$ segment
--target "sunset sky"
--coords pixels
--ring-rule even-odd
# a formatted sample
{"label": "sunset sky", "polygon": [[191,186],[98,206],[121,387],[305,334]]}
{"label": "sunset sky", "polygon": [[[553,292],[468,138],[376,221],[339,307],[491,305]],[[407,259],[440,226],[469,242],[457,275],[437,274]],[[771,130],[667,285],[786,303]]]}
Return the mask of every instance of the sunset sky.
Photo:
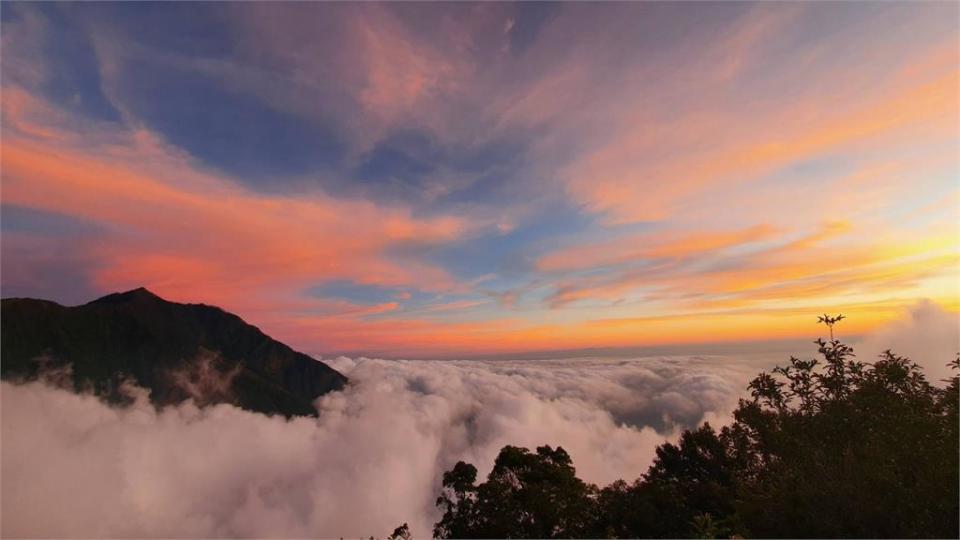
{"label": "sunset sky", "polygon": [[136,3],[28,4],[2,3],[2,293],[79,304],[108,293],[144,286],[169,300],[219,305],[305,353],[448,356],[545,350],[804,338],[817,335],[815,314],[843,311],[851,335],[872,329],[924,298],[955,312],[960,294],[958,2],[506,4]]}

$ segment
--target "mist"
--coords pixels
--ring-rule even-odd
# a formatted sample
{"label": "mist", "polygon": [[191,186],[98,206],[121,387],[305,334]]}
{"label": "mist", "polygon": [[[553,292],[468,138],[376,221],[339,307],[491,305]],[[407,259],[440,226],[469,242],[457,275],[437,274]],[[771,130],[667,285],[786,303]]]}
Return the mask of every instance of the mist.
{"label": "mist", "polygon": [[722,423],[757,365],[720,357],[666,357],[619,360],[579,359],[536,361],[396,361],[338,358],[328,362],[351,378],[349,387],[318,400],[319,418],[286,419],[247,412],[226,404],[199,408],[193,401],[156,411],[142,389],[130,388],[135,403],[125,408],[108,406],[92,395],[81,395],[39,382],[18,385],[2,382],[2,531],[5,536],[55,537],[218,536],[352,537],[385,536],[401,523],[408,522],[416,536],[429,536],[437,515],[434,505],[443,471],[460,459],[475,463],[484,475],[503,445],[561,445],[571,453],[582,479],[606,484],[620,477],[632,480],[645,471],[658,444],[704,419]]}
{"label": "mist", "polygon": [[960,320],[956,313],[952,313],[932,301],[923,300],[911,307],[898,319],[876,330],[856,346],[858,359],[872,362],[883,352],[888,349],[899,355],[909,358],[923,368],[928,380],[934,384],[942,386],[945,379],[953,375],[948,363],[960,354]]}

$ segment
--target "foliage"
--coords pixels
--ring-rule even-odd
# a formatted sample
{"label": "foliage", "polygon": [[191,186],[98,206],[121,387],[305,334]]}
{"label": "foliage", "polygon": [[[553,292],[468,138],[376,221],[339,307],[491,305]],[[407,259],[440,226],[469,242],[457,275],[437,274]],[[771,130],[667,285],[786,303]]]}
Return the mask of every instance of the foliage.
{"label": "foliage", "polygon": [[770,385],[770,377],[760,376],[750,384],[754,400],[741,403],[735,414],[735,431],[726,429],[723,435],[744,454],[743,469],[736,471],[742,483],[738,513],[752,535],[772,537],[795,536],[889,537],[956,536],[958,531],[957,418],[949,412],[957,400],[955,376],[951,389],[939,390],[928,383],[917,365],[887,350],[872,366],[853,360],[852,349],[836,341],[818,343],[826,365],[819,371],[816,363],[791,359],[791,365],[775,370],[787,383]]}
{"label": "foliage", "polygon": [[[958,521],[958,376],[952,377],[944,389],[930,384],[917,364],[886,350],[874,364],[857,361],[850,347],[833,339],[817,341],[820,359],[790,359],[788,364],[757,376],[749,385],[750,399],[741,400],[730,425],[717,432],[708,424],[684,432],[678,442],[660,445],[649,471],[630,485],[621,480],[601,489],[578,480],[569,456],[561,448],[539,447],[536,453],[510,446],[503,448],[486,482],[476,485],[477,468],[461,461],[443,476],[443,492],[436,502],[445,512],[434,528],[434,537],[515,538],[596,537],[958,537]],[[960,370],[960,354],[951,366]]]}
{"label": "foliage", "polygon": [[411,532],[407,523],[403,523],[403,524],[395,528],[392,534],[388,536],[388,540],[410,540],[412,536]]}
{"label": "foliage", "polygon": [[434,529],[434,537],[537,538],[562,538],[591,536],[596,488],[577,478],[569,456],[561,447],[540,446],[534,454],[524,448],[509,446],[502,449],[486,482],[475,487],[476,468],[461,461],[443,477],[444,491],[436,503],[446,510]]}

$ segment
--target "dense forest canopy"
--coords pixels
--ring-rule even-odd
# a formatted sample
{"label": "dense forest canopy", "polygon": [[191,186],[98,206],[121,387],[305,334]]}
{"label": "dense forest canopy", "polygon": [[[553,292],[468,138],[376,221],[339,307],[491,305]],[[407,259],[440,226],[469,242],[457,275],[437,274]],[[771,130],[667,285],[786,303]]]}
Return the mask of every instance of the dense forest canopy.
{"label": "dense forest canopy", "polygon": [[[829,318],[831,341],[818,340],[820,359],[790,359],[789,364],[758,375],[749,385],[750,398],[740,400],[732,423],[718,431],[708,424],[684,432],[677,443],[661,444],[647,473],[631,483],[620,480],[602,488],[579,480],[570,456],[561,448],[539,447],[535,452],[512,446],[503,447],[486,481],[477,485],[477,468],[461,461],[444,474],[437,505],[444,513],[432,531],[436,538],[810,537],[958,537],[958,375],[954,375],[943,388],[930,383],[918,365],[887,350],[873,363],[856,360],[852,348],[832,337],[832,326],[840,318]],[[956,372],[960,367],[960,356],[950,364]]]}

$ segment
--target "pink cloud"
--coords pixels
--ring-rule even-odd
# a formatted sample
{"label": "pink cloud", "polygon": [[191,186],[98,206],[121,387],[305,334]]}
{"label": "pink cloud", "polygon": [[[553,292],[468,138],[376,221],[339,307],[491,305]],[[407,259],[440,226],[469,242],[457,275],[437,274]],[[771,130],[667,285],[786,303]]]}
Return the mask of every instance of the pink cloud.
{"label": "pink cloud", "polygon": [[[460,217],[448,216],[416,218],[408,207],[379,205],[362,199],[338,199],[319,193],[297,197],[257,195],[227,180],[195,168],[184,157],[169,151],[147,134],[106,134],[110,144],[91,149],[90,140],[59,126],[49,128],[22,114],[7,114],[18,130],[8,132],[2,149],[4,203],[70,216],[102,225],[107,237],[84,238],[75,247],[98,264],[87,268],[93,282],[104,292],[146,286],[173,300],[212,303],[248,316],[257,312],[265,317],[294,301],[304,302],[304,308],[321,309],[322,303],[300,300],[303,291],[325,280],[346,279],[360,283],[437,292],[456,290],[461,286],[441,268],[415,260],[398,260],[388,253],[407,244],[439,245],[456,240],[474,225]],[[338,315],[356,319],[397,309],[396,302],[361,309],[345,307]],[[4,91],[5,113],[24,110],[21,93]]]}

